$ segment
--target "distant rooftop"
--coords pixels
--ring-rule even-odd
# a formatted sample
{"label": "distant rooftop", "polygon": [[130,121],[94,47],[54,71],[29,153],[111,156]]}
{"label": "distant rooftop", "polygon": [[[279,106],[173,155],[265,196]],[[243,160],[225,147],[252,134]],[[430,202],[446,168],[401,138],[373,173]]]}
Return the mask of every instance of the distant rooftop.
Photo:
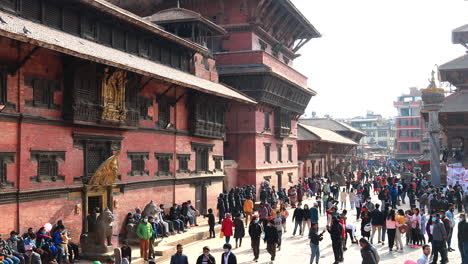
{"label": "distant rooftop", "polygon": [[317,127],[330,130],[337,132],[339,131],[342,132],[351,132],[356,133],[361,135],[365,135],[365,133],[343,122],[338,121],[333,119],[325,118],[302,118],[304,119],[299,119],[299,123],[303,124]]}

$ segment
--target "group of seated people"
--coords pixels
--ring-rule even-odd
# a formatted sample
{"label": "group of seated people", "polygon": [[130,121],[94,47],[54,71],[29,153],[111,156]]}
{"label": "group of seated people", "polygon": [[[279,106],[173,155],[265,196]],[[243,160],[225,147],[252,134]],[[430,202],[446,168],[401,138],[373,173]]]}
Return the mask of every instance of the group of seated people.
{"label": "group of seated people", "polygon": [[0,234],[0,263],[5,264],[26,264],[59,263],[57,264],[72,263],[79,259],[79,252],[78,245],[70,241],[69,233],[60,219],[52,228],[48,233],[45,227],[40,227],[36,233],[34,232],[32,227],[28,228],[27,232],[21,236],[15,231],[10,231],[10,236],[7,240],[3,240]]}
{"label": "group of seated people", "polygon": [[[166,237],[172,234],[184,232],[189,228],[194,226],[198,226],[197,222],[197,218],[200,214],[199,213],[192,204],[190,200],[179,205],[175,203],[170,209],[168,215],[166,212],[163,204],[159,204],[159,211],[156,215],[147,217],[150,223],[151,223],[156,233],[155,236],[158,237]],[[139,224],[142,220],[142,212],[140,208],[136,208],[134,213],[131,212],[127,214],[126,225],[130,223]]]}

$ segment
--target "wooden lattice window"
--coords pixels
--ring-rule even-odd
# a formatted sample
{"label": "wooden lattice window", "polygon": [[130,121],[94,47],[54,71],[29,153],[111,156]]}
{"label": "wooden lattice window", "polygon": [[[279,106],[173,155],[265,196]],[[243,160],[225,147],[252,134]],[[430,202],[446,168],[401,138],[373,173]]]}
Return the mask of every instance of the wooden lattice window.
{"label": "wooden lattice window", "polygon": [[13,183],[8,181],[7,167],[8,165],[9,164],[14,162],[14,157],[15,153],[13,152],[0,152],[0,189],[13,187]]}
{"label": "wooden lattice window", "polygon": [[271,129],[270,124],[270,120],[271,112],[269,111],[265,111],[264,114],[264,131],[270,131]]}
{"label": "wooden lattice window", "polygon": [[51,151],[31,150],[31,160],[37,162],[37,175],[31,178],[31,181],[34,183],[62,181],[64,180],[64,176],[59,175],[58,170],[58,163],[65,161],[65,151]]}
{"label": "wooden lattice window", "polygon": [[155,153],[155,158],[157,159],[158,165],[158,171],[156,172],[156,176],[168,176],[172,175],[170,171],[170,162],[172,159],[173,154],[171,153]]}
{"label": "wooden lattice window", "polygon": [[142,96],[139,96],[138,103],[140,118],[144,120],[151,120],[151,118],[148,114],[148,110],[149,108],[153,103],[153,99],[151,98],[146,97]]}
{"label": "wooden lattice window", "polygon": [[215,166],[215,171],[222,171],[222,166],[223,156],[215,156],[214,154],[213,158]]}
{"label": "wooden lattice window", "polygon": [[192,142],[192,149],[196,154],[196,161],[195,159],[196,167],[196,172],[199,173],[205,173],[209,172],[209,153],[212,152],[214,144],[210,144],[202,143]]}
{"label": "wooden lattice window", "polygon": [[188,163],[190,159],[190,154],[177,154],[178,165],[178,169],[177,172],[180,173],[185,173],[189,172],[188,165]]}
{"label": "wooden lattice window", "polygon": [[33,82],[33,95],[32,106],[39,107],[51,109],[58,109],[58,106],[54,104],[54,93],[60,90],[59,86],[59,82],[54,80],[40,79],[34,79]]}
{"label": "wooden lattice window", "polygon": [[145,168],[145,161],[149,159],[149,152],[127,152],[128,158],[130,159],[131,163],[131,170],[128,174],[128,176],[145,176],[149,175],[149,173]]}
{"label": "wooden lattice window", "polygon": [[0,71],[0,105],[6,105],[7,103],[7,73],[4,71]]}

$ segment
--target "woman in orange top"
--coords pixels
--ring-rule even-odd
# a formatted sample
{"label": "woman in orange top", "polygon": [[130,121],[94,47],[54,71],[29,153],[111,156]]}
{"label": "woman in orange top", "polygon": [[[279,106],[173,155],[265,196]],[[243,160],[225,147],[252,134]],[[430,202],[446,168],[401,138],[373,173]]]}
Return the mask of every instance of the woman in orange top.
{"label": "woman in orange top", "polygon": [[400,231],[400,227],[406,224],[406,218],[403,210],[401,209],[400,208],[397,212],[396,217],[395,215],[396,227],[395,242],[396,250],[400,249],[402,252],[403,248],[403,244],[401,238],[402,234]]}

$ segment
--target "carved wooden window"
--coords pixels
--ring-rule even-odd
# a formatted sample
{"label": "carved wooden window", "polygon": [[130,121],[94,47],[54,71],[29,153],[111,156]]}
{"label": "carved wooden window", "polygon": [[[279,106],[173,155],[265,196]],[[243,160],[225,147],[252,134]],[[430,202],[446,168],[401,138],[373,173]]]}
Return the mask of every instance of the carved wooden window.
{"label": "carved wooden window", "polygon": [[83,17],[82,20],[82,36],[87,39],[94,40],[98,39],[97,38],[97,23],[95,19],[90,17]]}
{"label": "carved wooden window", "polygon": [[215,165],[215,171],[222,171],[222,164],[223,156],[213,156],[213,158]]}
{"label": "carved wooden window", "polygon": [[261,50],[265,51],[267,49],[268,45],[268,44],[261,40],[259,40],[259,42]]}
{"label": "carved wooden window", "polygon": [[270,150],[271,144],[269,143],[264,143],[264,148],[265,154],[264,152],[265,159],[264,163],[271,163],[270,154]]}
{"label": "carved wooden window", "polygon": [[170,105],[167,99],[165,98],[160,98],[158,101],[158,124],[160,128],[167,128],[170,123]]}
{"label": "carved wooden window", "polygon": [[65,151],[51,151],[31,150],[31,160],[37,162],[37,175],[31,178],[31,181],[36,183],[47,182],[63,181],[64,177],[58,174],[58,163],[65,161]]}
{"label": "carved wooden window", "polygon": [[293,183],[293,173],[288,173],[288,181],[289,183]]}
{"label": "carved wooden window", "polygon": [[192,150],[196,153],[196,157],[195,161],[196,165],[196,172],[199,173],[205,173],[209,171],[209,153],[212,152],[214,144],[210,144],[202,143],[192,142]]}
{"label": "carved wooden window", "polygon": [[177,154],[178,165],[178,169],[177,172],[181,173],[185,173],[189,172],[188,165],[189,159],[190,161],[190,154]]}
{"label": "carved wooden window", "polygon": [[170,162],[172,159],[173,154],[171,153],[155,153],[155,158],[157,159],[158,165],[158,170],[156,174],[156,176],[169,176],[171,175],[170,168]]}
{"label": "carved wooden window", "polygon": [[269,131],[271,130],[270,125],[270,120],[271,112],[269,111],[265,111],[264,114],[264,131]]}
{"label": "carved wooden window", "polygon": [[109,144],[103,143],[93,142],[89,142],[91,143],[86,144],[85,158],[86,164],[86,170],[87,176],[88,178],[94,175],[95,172],[101,164],[109,158],[112,154],[112,152]]}
{"label": "carved wooden window", "polygon": [[149,173],[145,168],[145,161],[149,159],[149,152],[127,152],[127,155],[131,162],[131,170],[128,174],[128,176],[145,176],[149,175]]}
{"label": "carved wooden window", "polygon": [[283,162],[282,159],[282,144],[277,144],[277,158],[278,162]]}
{"label": "carved wooden window", "polygon": [[33,98],[32,105],[36,107],[41,107],[51,109],[56,109],[59,107],[54,104],[54,93],[59,90],[59,82],[54,80],[40,79],[35,79],[33,82]]}
{"label": "carved wooden window", "polygon": [[6,105],[7,103],[7,74],[5,71],[1,71],[0,69],[0,105]]}
{"label": "carved wooden window", "polygon": [[292,151],[293,145],[287,145],[288,151],[288,162],[293,162],[293,155]]}
{"label": "carved wooden window", "polygon": [[7,167],[8,165],[9,164],[14,162],[14,158],[15,154],[14,152],[0,152],[0,189],[3,188],[9,188],[13,187],[13,183],[8,181]]}
{"label": "carved wooden window", "polygon": [[62,27],[62,12],[60,7],[52,3],[47,2],[43,2],[44,4],[44,11],[47,15],[44,16],[44,21],[46,25],[59,29],[63,28]]}
{"label": "carved wooden window", "polygon": [[36,21],[41,21],[42,17],[42,10],[41,1],[33,0],[22,0],[21,3],[21,7],[22,15],[27,18]]}
{"label": "carved wooden window", "polygon": [[17,11],[17,7],[18,1],[16,0],[0,0],[0,6],[1,9],[5,9],[13,12]]}

